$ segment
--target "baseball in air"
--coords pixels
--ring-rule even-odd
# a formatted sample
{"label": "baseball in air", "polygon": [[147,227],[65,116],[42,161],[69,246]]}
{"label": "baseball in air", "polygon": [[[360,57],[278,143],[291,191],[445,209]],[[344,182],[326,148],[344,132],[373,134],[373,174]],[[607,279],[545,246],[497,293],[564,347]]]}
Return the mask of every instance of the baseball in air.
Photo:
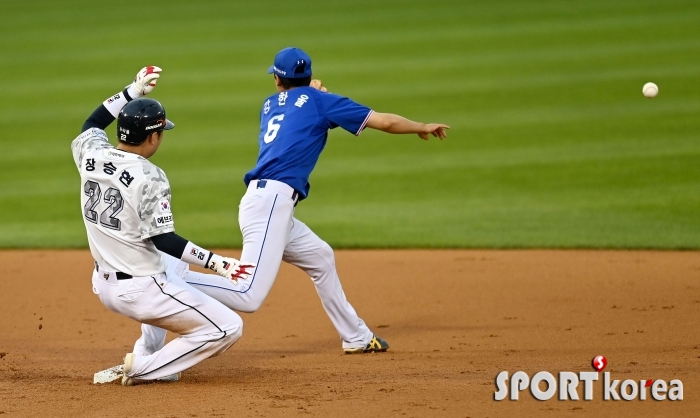
{"label": "baseball in air", "polygon": [[643,87],[643,93],[645,97],[649,98],[653,98],[657,95],[659,90],[657,85],[656,84],[652,82],[647,82]]}

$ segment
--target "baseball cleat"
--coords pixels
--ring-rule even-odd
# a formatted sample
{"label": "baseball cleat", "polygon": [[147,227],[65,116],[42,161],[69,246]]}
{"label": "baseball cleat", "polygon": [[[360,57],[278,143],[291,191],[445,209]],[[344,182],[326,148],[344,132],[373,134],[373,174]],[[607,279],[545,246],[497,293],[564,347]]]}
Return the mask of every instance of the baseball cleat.
{"label": "baseball cleat", "polygon": [[375,335],[374,334],[369,343],[365,347],[351,348],[344,348],[344,352],[347,354],[356,354],[378,352],[383,352],[387,351],[390,347],[386,341]]}

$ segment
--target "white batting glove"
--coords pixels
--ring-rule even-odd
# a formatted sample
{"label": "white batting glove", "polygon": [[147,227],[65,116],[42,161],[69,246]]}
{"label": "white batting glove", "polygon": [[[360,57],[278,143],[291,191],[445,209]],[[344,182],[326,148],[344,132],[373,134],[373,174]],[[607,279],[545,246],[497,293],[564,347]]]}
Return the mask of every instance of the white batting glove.
{"label": "white batting glove", "polygon": [[239,280],[247,280],[255,268],[255,264],[249,263],[244,264],[234,258],[222,257],[216,254],[213,254],[208,264],[208,268],[214,271],[218,274],[232,281],[237,284]]}
{"label": "white batting glove", "polygon": [[137,74],[132,84],[128,88],[127,92],[132,99],[136,99],[146,95],[153,91],[156,85],[157,80],[160,76],[162,69],[156,66],[148,66],[141,69]]}

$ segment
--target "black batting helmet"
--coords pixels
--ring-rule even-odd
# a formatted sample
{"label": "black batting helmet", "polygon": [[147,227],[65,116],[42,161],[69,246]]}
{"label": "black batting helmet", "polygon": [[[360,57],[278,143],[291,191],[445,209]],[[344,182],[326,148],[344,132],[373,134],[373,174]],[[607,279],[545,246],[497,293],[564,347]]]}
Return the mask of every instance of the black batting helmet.
{"label": "black batting helmet", "polygon": [[131,144],[138,145],[144,142],[147,137],[152,133],[164,130],[172,129],[175,125],[170,121],[166,119],[165,109],[157,100],[146,98],[141,98],[129,102],[123,107],[118,116],[117,121],[117,135],[119,140]]}

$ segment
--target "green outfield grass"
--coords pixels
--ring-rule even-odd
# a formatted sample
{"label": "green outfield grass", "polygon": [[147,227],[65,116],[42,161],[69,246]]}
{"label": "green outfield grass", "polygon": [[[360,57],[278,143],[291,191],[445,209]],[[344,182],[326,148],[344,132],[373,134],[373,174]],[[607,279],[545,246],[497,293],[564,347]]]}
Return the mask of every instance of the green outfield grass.
{"label": "green outfield grass", "polygon": [[[79,200],[80,181],[68,147],[89,114],[105,98],[121,89],[143,65],[156,64],[165,69],[153,97],[161,100],[178,128],[166,134],[164,146],[152,160],[167,172],[173,189],[173,209],[178,233],[204,246],[241,247],[236,207],[245,190],[241,179],[257,157],[258,116],[262,100],[275,89],[266,70],[278,50],[291,44],[306,49],[314,60],[314,72],[330,89],[380,111],[398,113],[413,119],[451,124],[448,140],[424,142],[414,136],[393,136],[367,130],[360,138],[335,130],[311,180],[311,197],[297,206],[297,216],[335,247],[523,247],[700,248],[700,3],[685,1],[443,1],[298,1],[291,3],[260,1],[167,1],[141,5],[113,2],[0,1],[0,247],[87,247]],[[661,86],[658,98],[644,99],[640,88],[649,80]],[[114,138],[114,124],[107,131]]]}

